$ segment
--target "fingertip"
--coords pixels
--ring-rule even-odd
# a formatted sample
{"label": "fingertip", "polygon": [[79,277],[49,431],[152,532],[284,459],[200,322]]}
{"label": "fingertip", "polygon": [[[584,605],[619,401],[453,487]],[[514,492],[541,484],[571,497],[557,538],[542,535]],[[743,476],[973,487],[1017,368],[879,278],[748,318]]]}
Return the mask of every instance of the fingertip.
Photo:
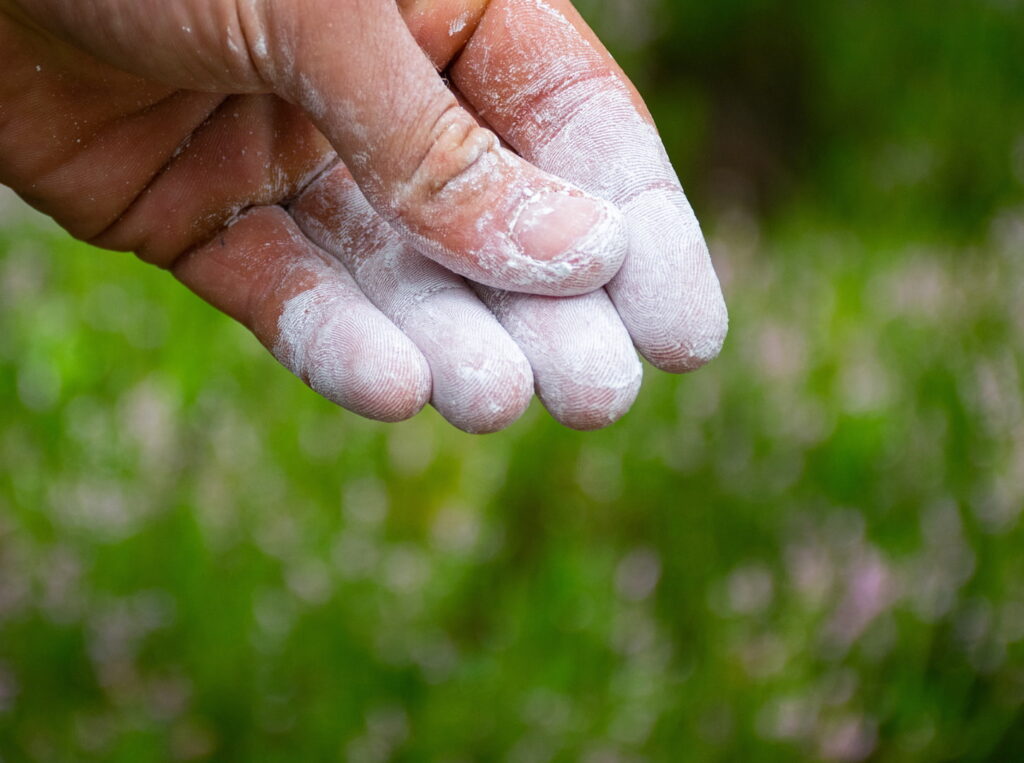
{"label": "fingertip", "polygon": [[538,394],[545,407],[555,419],[565,426],[578,431],[596,431],[612,425],[628,413],[637,399],[642,383],[642,366],[635,353],[630,352],[628,357],[619,357],[609,362],[603,368],[593,365],[588,373],[577,373],[568,378],[549,380],[543,385],[538,385]]}
{"label": "fingertip", "polygon": [[627,332],[605,291],[599,290],[586,295],[565,299],[499,292],[478,286],[478,292],[519,345],[533,368],[538,396],[551,415],[565,426],[584,431],[599,429],[611,425],[627,413],[637,398],[642,380],[642,366]]}
{"label": "fingertip", "polygon": [[351,370],[340,384],[333,379],[333,388],[341,393],[338,404],[365,417],[387,423],[394,423],[412,418],[426,406],[431,396],[431,377],[429,367],[417,349],[403,337],[392,337],[390,352],[377,354],[372,348],[360,348],[350,355]]}
{"label": "fingertip", "polygon": [[430,371],[423,356],[407,337],[368,304],[359,302],[344,294],[335,283],[323,283],[292,298],[284,305],[278,324],[279,332],[274,354],[315,391],[336,404],[361,416],[385,422],[401,421],[416,415],[429,401],[431,389]]}
{"label": "fingertip", "polygon": [[173,269],[176,276],[204,299],[246,325],[284,366],[324,397],[358,414],[385,422],[407,419],[422,409],[430,397],[431,379],[426,360],[412,342],[368,300],[347,271],[304,236],[292,218],[278,206],[252,209],[212,242],[178,259]]}
{"label": "fingertip", "polygon": [[403,322],[403,329],[416,343],[428,360],[433,376],[432,404],[446,420],[459,429],[471,434],[487,434],[505,429],[521,417],[528,407],[534,394],[533,372],[526,357],[489,311],[468,291],[451,289],[434,294]]}
{"label": "fingertip", "polygon": [[657,335],[652,337],[637,331],[635,340],[640,353],[658,369],[670,373],[681,374],[696,371],[714,360],[720,355],[729,330],[728,310],[720,290],[716,288],[713,294],[699,308],[663,325]]}
{"label": "fingertip", "polygon": [[532,371],[524,356],[517,351],[492,360],[484,366],[465,361],[455,369],[456,380],[450,383],[442,394],[436,394],[434,405],[449,423],[467,433],[479,435],[496,433],[509,427],[525,413],[534,395]]}
{"label": "fingertip", "polygon": [[699,369],[719,355],[728,332],[729,318],[723,292],[704,237],[693,211],[681,190],[677,188],[657,188],[639,195],[624,207],[630,230],[630,255],[607,289],[639,352],[657,368],[670,373],[685,373]]}

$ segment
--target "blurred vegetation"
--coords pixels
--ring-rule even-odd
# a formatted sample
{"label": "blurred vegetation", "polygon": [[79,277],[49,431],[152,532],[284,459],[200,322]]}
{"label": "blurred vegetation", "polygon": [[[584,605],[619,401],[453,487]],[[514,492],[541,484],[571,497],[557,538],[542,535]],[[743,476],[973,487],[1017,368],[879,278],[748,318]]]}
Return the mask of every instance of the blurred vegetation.
{"label": "blurred vegetation", "polygon": [[607,432],[583,435],[563,430],[537,409],[509,432],[479,440],[454,431],[430,411],[398,427],[367,423],[320,400],[275,364],[250,336],[160,274],[123,255],[97,253],[9,209],[0,236],[0,760],[91,760],[612,761],[749,760],[1006,761],[1024,759],[1024,308],[1024,13],[1015,0],[911,4],[845,0],[833,2],[591,0],[579,3],[642,86],[706,226],[730,301],[734,328],[723,358],[687,379],[650,373],[635,412]]}

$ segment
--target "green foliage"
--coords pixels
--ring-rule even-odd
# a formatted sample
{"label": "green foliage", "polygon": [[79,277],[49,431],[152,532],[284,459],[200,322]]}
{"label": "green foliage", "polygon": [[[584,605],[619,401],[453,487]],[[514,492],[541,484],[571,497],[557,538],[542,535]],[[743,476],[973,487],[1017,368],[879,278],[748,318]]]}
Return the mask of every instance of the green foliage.
{"label": "green foliage", "polygon": [[[640,81],[694,197],[733,196],[763,211],[776,213],[809,196],[832,223],[908,237],[926,229],[965,243],[985,234],[991,215],[1019,192],[1024,178],[1024,104],[1019,87],[1024,80],[1024,17],[1016,0],[942,2],[929,5],[871,0],[837,0],[833,2],[734,0],[712,3],[675,0],[587,0],[579,5],[593,12],[605,37],[625,48],[625,67]],[[656,22],[646,25],[642,43],[629,36],[636,27],[625,22],[637,5],[651,8]]]}
{"label": "green foliage", "polygon": [[[251,337],[158,272],[121,255],[94,252],[34,223],[10,221],[0,231],[0,731],[0,760],[423,760],[759,760],[1004,761],[1024,756],[1024,401],[1024,293],[1019,13],[1013,3],[950,3],[929,13],[883,2],[778,3],[654,3],[647,37],[612,38],[644,88],[705,222],[731,305],[733,330],[723,358],[691,378],[649,373],[636,411],[609,431],[584,435],[563,430],[537,409],[507,433],[478,439],[454,431],[431,411],[396,427],[364,422],[320,400],[273,362]],[[624,11],[607,0],[582,6],[599,18]]]}

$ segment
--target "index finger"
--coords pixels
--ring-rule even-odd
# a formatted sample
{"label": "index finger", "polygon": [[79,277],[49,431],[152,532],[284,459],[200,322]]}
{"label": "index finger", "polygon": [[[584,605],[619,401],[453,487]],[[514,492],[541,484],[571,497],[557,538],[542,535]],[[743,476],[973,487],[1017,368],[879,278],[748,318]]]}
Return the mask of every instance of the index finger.
{"label": "index finger", "polygon": [[727,330],[727,310],[700,227],[639,94],[568,0],[492,0],[451,70],[453,82],[484,119],[527,160],[618,206],[626,218],[630,239],[627,261],[607,288],[638,349],[657,367],[676,372],[693,370],[718,355]]}

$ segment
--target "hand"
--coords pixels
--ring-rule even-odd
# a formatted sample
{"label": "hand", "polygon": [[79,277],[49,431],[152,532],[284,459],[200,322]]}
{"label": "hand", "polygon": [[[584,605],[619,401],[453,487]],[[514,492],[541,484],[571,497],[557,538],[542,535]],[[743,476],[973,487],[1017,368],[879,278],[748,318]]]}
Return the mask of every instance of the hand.
{"label": "hand", "polygon": [[[181,9],[157,10],[156,41],[142,46],[134,42],[142,24],[135,6],[89,13],[58,2],[5,7],[2,32],[15,69],[0,101],[15,120],[6,120],[0,132],[4,179],[79,235],[106,246],[135,249],[145,258],[172,268],[192,288],[245,323],[288,364],[327,396],[363,414],[391,420],[413,414],[425,400],[431,383],[422,355],[356,289],[347,273],[309,244],[280,209],[259,209],[219,236],[218,231],[235,211],[291,197],[333,160],[330,148],[297,109],[272,96],[247,95],[228,99],[131,77],[34,31],[31,20],[42,21],[121,66],[179,86],[240,90],[270,87],[312,107],[316,122],[339,146],[373,206],[424,250],[453,267],[492,283],[544,291],[562,274],[557,290],[581,289],[580,273],[600,272],[601,253],[587,252],[614,238],[571,223],[590,216],[579,210],[597,210],[598,227],[615,228],[615,215],[604,206],[496,148],[487,133],[468,128],[467,139],[445,146],[451,130],[425,140],[430,149],[402,193],[394,191],[400,146],[380,152],[394,138],[345,126],[345,114],[366,115],[355,101],[325,110],[316,104],[344,87],[343,75],[317,73],[318,47],[317,30],[330,27],[329,13],[319,11],[327,27],[292,19],[279,20],[268,46],[239,39],[240,26],[210,29]],[[407,334],[416,335],[434,370],[434,402],[455,424],[478,431],[501,427],[517,415],[528,397],[530,372],[520,354],[459,281],[441,269],[422,264],[420,278],[407,281],[406,296],[432,297],[438,318],[402,320]],[[569,424],[595,427],[629,405],[631,395],[590,388],[559,409],[556,392],[587,390],[588,374],[567,373],[550,351],[596,339],[613,368],[632,370],[620,325],[605,303],[592,314],[613,319],[604,338],[581,321],[583,302],[601,303],[600,291],[579,303],[487,296],[493,304],[534,306],[534,322],[521,322],[515,332],[533,361],[542,397]],[[588,267],[527,268],[527,276],[487,267],[478,253],[508,245],[509,236],[488,225],[510,211],[508,199],[536,194],[536,187],[556,190],[576,215],[556,212],[557,226],[535,225],[541,250],[567,249]],[[472,7],[447,24],[453,35],[437,35],[439,6],[404,8],[423,42],[456,42],[473,31]],[[465,149],[478,140],[488,147],[475,157],[498,165],[497,181],[475,195],[465,188],[480,160],[462,173]],[[448,327],[479,321],[467,347],[452,346]],[[463,179],[425,196],[414,191],[452,173]],[[297,63],[283,55],[304,35],[310,35]],[[241,47],[254,55],[256,73],[232,55]],[[449,103],[444,113],[463,126],[467,115]],[[507,326],[530,310],[502,309]],[[480,222],[469,230],[451,222],[459,217]],[[559,326],[582,329],[581,337],[558,333]],[[191,22],[171,30],[168,15]],[[181,54],[182,36],[199,41]],[[53,113],[66,117],[53,130]],[[112,30],[103,25],[112,18],[121,20]],[[139,47],[156,52],[140,60]],[[392,113],[409,114],[391,102]]]}
{"label": "hand", "polygon": [[[474,287],[530,360],[540,398],[557,419],[574,428],[589,429],[611,424],[628,410],[638,391],[641,371],[629,338],[656,367],[673,372],[693,371],[718,354],[727,329],[727,313],[701,232],[641,98],[567,0],[492,0],[489,5],[478,0],[400,2],[416,39],[440,70],[458,56],[448,72],[460,97],[485,116],[518,151],[540,167],[572,179],[583,188],[617,203],[625,212],[632,240],[626,264],[606,290],[581,297],[554,299]],[[465,330],[456,321],[431,331],[437,319],[424,320],[426,331],[406,320],[406,308],[419,300],[395,294],[394,283],[413,287],[416,256],[411,250],[397,256],[400,245],[371,215],[342,167],[312,186],[291,208],[308,236],[343,261],[372,300],[416,340],[434,368],[435,387],[459,367],[435,359],[443,347],[432,353],[430,336],[459,337],[458,346],[470,346]]]}

